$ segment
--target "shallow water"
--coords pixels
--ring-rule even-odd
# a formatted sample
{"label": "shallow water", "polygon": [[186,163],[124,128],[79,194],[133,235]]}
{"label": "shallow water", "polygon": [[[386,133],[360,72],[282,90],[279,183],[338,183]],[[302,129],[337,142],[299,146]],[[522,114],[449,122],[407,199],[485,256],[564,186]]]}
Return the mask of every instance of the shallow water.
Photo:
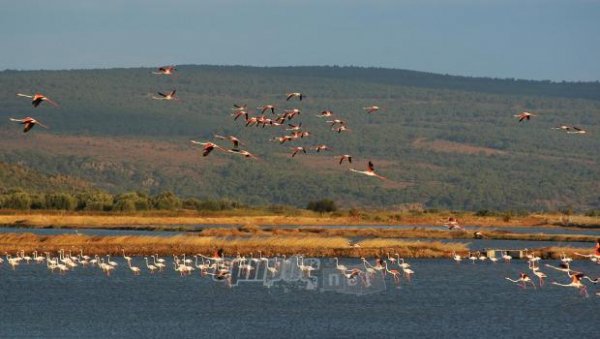
{"label": "shallow water", "polygon": [[[386,289],[371,294],[357,295],[303,289],[292,285],[267,288],[260,283],[247,282],[231,288],[195,273],[187,277],[180,277],[171,269],[162,273],[132,276],[119,257],[120,266],[111,277],[106,277],[96,268],[79,268],[64,275],[50,273],[43,265],[22,264],[14,272],[5,264],[0,267],[0,337],[164,337],[168,336],[189,337],[414,337],[554,337],[593,336],[598,330],[600,298],[593,294],[600,289],[590,286],[590,298],[579,297],[577,290],[548,285],[542,289],[521,289],[503,277],[515,277],[527,268],[525,262],[501,263],[466,263],[456,264],[449,260],[410,260],[416,275],[410,283],[403,279],[398,289],[388,276]],[[572,266],[594,276],[600,274],[600,265],[578,261]],[[551,280],[569,281],[565,274],[542,267]],[[342,260],[345,265],[359,264],[356,260]],[[135,265],[142,266],[141,258],[134,258]]]}

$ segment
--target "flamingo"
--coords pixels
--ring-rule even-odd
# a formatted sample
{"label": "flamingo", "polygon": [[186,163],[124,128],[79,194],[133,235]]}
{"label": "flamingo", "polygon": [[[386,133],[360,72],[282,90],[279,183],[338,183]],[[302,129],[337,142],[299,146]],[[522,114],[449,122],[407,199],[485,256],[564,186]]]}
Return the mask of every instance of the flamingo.
{"label": "flamingo", "polygon": [[450,230],[464,230],[459,224],[457,219],[453,217],[449,217],[447,221],[444,225],[446,227]]}
{"label": "flamingo", "polygon": [[339,265],[339,262],[337,257],[332,258],[335,260],[336,264],[336,269],[343,272],[347,271],[349,269],[344,265]]}
{"label": "flamingo", "polygon": [[140,268],[135,266],[132,266],[131,262],[131,258],[127,257],[129,258],[127,261],[129,267],[131,271],[134,275],[139,275],[141,272]]}
{"label": "flamingo", "polygon": [[569,272],[568,274],[571,279],[571,283],[567,284],[562,284],[555,281],[551,283],[558,286],[566,287],[570,287],[577,288],[580,290],[580,294],[584,295],[586,297],[590,296],[588,295],[587,286],[582,283],[581,280],[585,275],[582,273],[576,273],[572,275]]}
{"label": "flamingo", "polygon": [[530,262],[529,265],[529,267],[536,276],[537,276],[539,280],[539,284],[540,288],[542,288],[544,284],[544,280],[547,276],[547,275],[539,270],[539,267],[535,266],[535,262]]}
{"label": "flamingo", "polygon": [[395,269],[389,270],[388,266],[387,261],[384,261],[384,264],[386,272],[392,275],[393,278],[397,285],[398,284],[400,283],[400,273],[399,271]]}
{"label": "flamingo", "polygon": [[287,96],[286,101],[289,101],[291,98],[298,97],[301,102],[305,95],[299,92],[293,92],[291,93],[287,93],[286,96]]}
{"label": "flamingo", "polygon": [[174,100],[178,100],[178,98],[176,96],[176,90],[173,90],[167,93],[157,92],[159,96],[160,97],[152,96],[152,99],[159,100],[168,100],[166,101]]}
{"label": "flamingo", "polygon": [[325,110],[320,113],[321,114],[315,115],[318,117],[329,117],[333,116],[334,113],[332,111],[328,110]]}
{"label": "flamingo", "polygon": [[460,263],[462,261],[462,257],[459,255],[455,253],[457,252],[453,251],[452,254],[453,259],[456,263]]}
{"label": "flamingo", "polygon": [[388,179],[375,173],[373,164],[370,160],[368,163],[368,169],[365,171],[361,171],[351,168],[350,167],[350,171],[361,174],[373,177],[376,177],[383,180],[387,180]]}
{"label": "flamingo", "polygon": [[510,279],[512,278],[504,277],[508,280],[515,283],[520,283],[520,285],[519,286],[525,289],[526,289],[526,284],[529,283],[533,286],[534,290],[536,288],[535,285],[531,279],[528,275],[524,273],[520,273],[520,275],[518,279],[516,280]]}
{"label": "flamingo", "polygon": [[32,95],[23,94],[21,93],[17,93],[17,96],[25,97],[33,99],[32,100],[32,105],[37,108],[41,103],[41,102],[45,101],[56,107],[60,107],[59,106],[58,104],[47,97],[40,93],[36,93]]}
{"label": "flamingo", "polygon": [[245,145],[239,141],[241,140],[234,136],[227,136],[227,137],[219,135],[214,135],[215,138],[223,140],[227,140],[231,141],[234,147],[235,148],[239,148],[240,145]]}
{"label": "flamingo", "polygon": [[344,160],[346,160],[350,163],[352,163],[352,156],[347,154],[345,154],[340,156],[339,162],[340,166]]}
{"label": "flamingo", "polygon": [[24,125],[24,129],[23,132],[26,133],[36,125],[40,125],[39,126],[47,129],[48,127],[44,125],[35,119],[30,117],[27,117],[22,119],[8,118],[11,120],[9,121],[18,122]]}
{"label": "flamingo", "polygon": [[301,121],[298,125],[290,124],[287,125],[291,128],[286,128],[286,131],[300,131],[302,128],[302,124]]}
{"label": "flamingo", "polygon": [[302,153],[306,154],[306,149],[303,147],[294,147],[293,149],[292,147],[293,154],[292,152],[291,157],[295,157],[295,155],[299,152],[304,152]]}
{"label": "flamingo", "polygon": [[245,111],[247,107],[247,104],[233,104],[234,108],[233,106],[232,110],[237,111]]}
{"label": "flamingo", "polygon": [[528,112],[522,112],[519,114],[513,116],[517,118],[518,118],[520,122],[524,120],[530,120],[532,116],[536,116],[536,114]]}
{"label": "flamingo", "polygon": [[124,249],[122,249],[123,257],[125,260],[130,261],[132,258],[128,256],[125,255],[125,253]]}
{"label": "flamingo", "polygon": [[172,66],[162,66],[158,68],[158,72],[152,72],[153,74],[160,75],[172,75],[176,69],[174,65]]}
{"label": "flamingo", "polygon": [[260,159],[251,153],[245,150],[241,150],[231,149],[226,151],[233,154],[237,154],[246,157],[244,158]]}
{"label": "flamingo", "polygon": [[364,108],[362,109],[367,111],[367,113],[372,113],[377,111],[381,108],[379,106],[371,105],[373,106],[363,107]]}
{"label": "flamingo", "polygon": [[508,255],[506,251],[504,251],[502,257],[505,262],[506,263],[510,263],[512,259],[512,256]]}
{"label": "flamingo", "polygon": [[108,254],[107,257],[107,261],[108,265],[115,267],[118,266],[118,263],[114,262],[116,261],[111,261],[110,258],[110,254]]}
{"label": "flamingo", "polygon": [[233,117],[234,115],[234,120],[237,120],[239,117],[244,116],[246,121],[248,121],[249,117],[247,112],[243,110],[238,110],[231,114]]}
{"label": "flamingo", "polygon": [[291,141],[295,139],[293,136],[289,136],[285,135],[287,136],[275,137],[270,140],[273,141],[277,141],[281,144],[285,143],[286,142]]}
{"label": "flamingo", "polygon": [[214,149],[223,150],[225,150],[223,148],[214,143],[210,142],[201,142],[193,140],[190,140],[192,144],[194,144],[203,146],[203,157],[205,157],[209,155]]}
{"label": "flamingo", "polygon": [[320,145],[318,145],[314,147],[316,152],[319,153],[321,151],[326,151],[331,149],[326,145],[322,144]]}
{"label": "flamingo", "polygon": [[345,126],[347,125],[340,125],[340,126],[336,128],[332,128],[332,130],[338,132],[336,133],[341,133],[345,131],[350,131],[350,129]]}
{"label": "flamingo", "polygon": [[574,126],[572,126],[572,129],[575,131],[567,131],[567,134],[586,134],[586,131],[578,127]]}
{"label": "flamingo", "polygon": [[261,114],[263,114],[266,112],[264,111],[270,110],[272,114],[275,114],[275,110],[276,106],[269,104],[259,107],[256,108],[261,111]]}
{"label": "flamingo", "polygon": [[336,124],[343,125],[341,126],[345,125],[345,121],[339,119],[336,119],[332,120],[328,120],[325,122],[330,123],[330,127],[334,127]]}
{"label": "flamingo", "polygon": [[155,272],[158,268],[158,267],[152,264],[149,264],[148,259],[148,257],[144,257],[145,261],[147,267],[151,274]]}

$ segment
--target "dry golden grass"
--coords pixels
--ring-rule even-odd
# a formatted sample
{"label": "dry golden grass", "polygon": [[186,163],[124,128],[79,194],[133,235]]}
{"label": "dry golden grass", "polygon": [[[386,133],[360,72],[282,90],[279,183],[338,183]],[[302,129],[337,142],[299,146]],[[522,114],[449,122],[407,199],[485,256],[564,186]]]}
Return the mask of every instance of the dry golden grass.
{"label": "dry golden grass", "polygon": [[494,227],[530,227],[550,225],[563,225],[567,223],[582,227],[600,227],[600,217],[569,216],[568,218],[559,214],[543,214],[518,217],[512,217],[505,219],[499,216],[488,216],[480,217],[468,212],[458,213],[443,212],[435,213],[387,212],[383,211],[367,213],[361,217],[342,215],[318,214],[307,211],[298,210],[296,215],[278,215],[256,210],[233,210],[213,214],[201,213],[193,211],[152,212],[141,212],[133,214],[105,213],[97,213],[33,211],[29,212],[15,211],[3,211],[0,215],[0,225],[14,225],[32,227],[59,227],[84,228],[102,227],[133,228],[137,227],[172,228],[177,229],[190,225],[255,225],[268,226],[287,225],[310,226],[339,225],[405,225],[420,226],[443,225],[445,220],[451,216],[458,217],[460,222],[463,226]]}
{"label": "dry golden grass", "polygon": [[409,242],[397,240],[383,240],[379,243],[375,240],[362,241],[359,248],[350,246],[349,239],[341,237],[303,236],[252,236],[232,238],[224,237],[181,235],[170,237],[138,236],[92,236],[70,235],[39,236],[29,233],[19,234],[8,233],[0,235],[0,252],[15,252],[21,250],[28,252],[36,250],[42,252],[54,252],[60,249],[78,251],[82,249],[85,253],[102,255],[107,254],[120,255],[123,248],[130,255],[146,255],[156,253],[164,255],[187,253],[199,253],[210,254],[221,247],[229,255],[239,252],[243,254],[256,253],[261,250],[264,255],[273,255],[282,254],[289,255],[301,253],[312,256],[340,256],[353,257],[381,255],[389,251],[407,257],[447,257],[453,251],[464,253],[467,249],[464,244],[444,244],[437,242]]}

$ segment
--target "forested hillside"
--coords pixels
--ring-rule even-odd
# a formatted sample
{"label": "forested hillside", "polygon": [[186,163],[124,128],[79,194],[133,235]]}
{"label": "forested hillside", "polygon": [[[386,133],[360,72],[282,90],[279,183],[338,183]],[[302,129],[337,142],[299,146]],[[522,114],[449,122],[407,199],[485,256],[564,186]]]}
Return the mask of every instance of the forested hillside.
{"label": "forested hillside", "polygon": [[[291,67],[265,68],[218,66],[179,66],[175,76],[151,75],[151,69],[131,69],[0,72],[0,161],[23,164],[43,174],[75,176],[109,192],[140,191],[152,194],[169,190],[183,197],[231,199],[250,204],[290,204],[303,207],[310,200],[331,198],[343,206],[371,206],[390,207],[418,202],[430,208],[532,210],[570,208],[582,210],[600,207],[600,83],[558,83],[457,77],[398,70],[340,67]],[[301,125],[312,135],[281,145],[269,140],[288,133],[283,127],[245,127],[241,119],[234,121],[230,114],[235,103],[249,105],[251,115],[255,115],[254,108],[266,104],[276,104],[278,113],[287,108],[299,108],[302,114],[288,122]],[[245,143],[243,147],[261,158],[254,160],[216,151],[206,157],[188,140],[211,141],[214,133],[237,136]],[[349,126],[351,132],[335,133],[316,113],[330,109]],[[16,96],[16,92],[31,93],[42,92],[60,104],[60,109],[44,103],[34,110],[26,98]],[[37,127],[27,134],[7,118],[32,116],[49,126],[47,130]],[[369,159],[374,162],[378,173],[391,179],[386,181],[350,173],[348,167],[364,170]],[[290,156],[292,147],[327,144],[331,151]],[[587,134],[570,134],[550,128],[564,124],[586,128]],[[178,101],[153,100],[152,95],[177,88]],[[512,115],[528,110],[539,114],[530,121],[520,123]],[[302,91],[307,98],[285,102],[285,92]],[[354,155],[354,164],[337,164],[337,154]],[[361,108],[376,104],[382,109],[369,115]],[[18,183],[2,180],[3,188],[17,187]],[[216,140],[221,145],[231,147],[226,141]]]}

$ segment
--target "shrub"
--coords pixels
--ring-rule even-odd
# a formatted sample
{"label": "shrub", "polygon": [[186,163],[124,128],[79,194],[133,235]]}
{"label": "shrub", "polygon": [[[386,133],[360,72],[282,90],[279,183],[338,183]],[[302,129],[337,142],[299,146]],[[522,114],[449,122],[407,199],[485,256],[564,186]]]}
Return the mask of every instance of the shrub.
{"label": "shrub", "polygon": [[45,202],[46,208],[52,209],[65,210],[75,210],[78,204],[77,199],[68,193],[52,193],[45,196]]}
{"label": "shrub", "polygon": [[163,192],[153,198],[152,200],[154,208],[162,210],[174,210],[178,209],[182,207],[182,202],[174,193],[170,192]]}
{"label": "shrub", "polygon": [[328,212],[332,212],[337,211],[337,207],[334,201],[330,199],[321,199],[323,200],[313,201],[309,202],[306,209],[321,213]]}
{"label": "shrub", "polygon": [[29,194],[25,192],[19,191],[14,191],[8,194],[5,194],[2,200],[2,207],[5,208],[11,209],[26,210],[30,208],[31,204],[31,198]]}

